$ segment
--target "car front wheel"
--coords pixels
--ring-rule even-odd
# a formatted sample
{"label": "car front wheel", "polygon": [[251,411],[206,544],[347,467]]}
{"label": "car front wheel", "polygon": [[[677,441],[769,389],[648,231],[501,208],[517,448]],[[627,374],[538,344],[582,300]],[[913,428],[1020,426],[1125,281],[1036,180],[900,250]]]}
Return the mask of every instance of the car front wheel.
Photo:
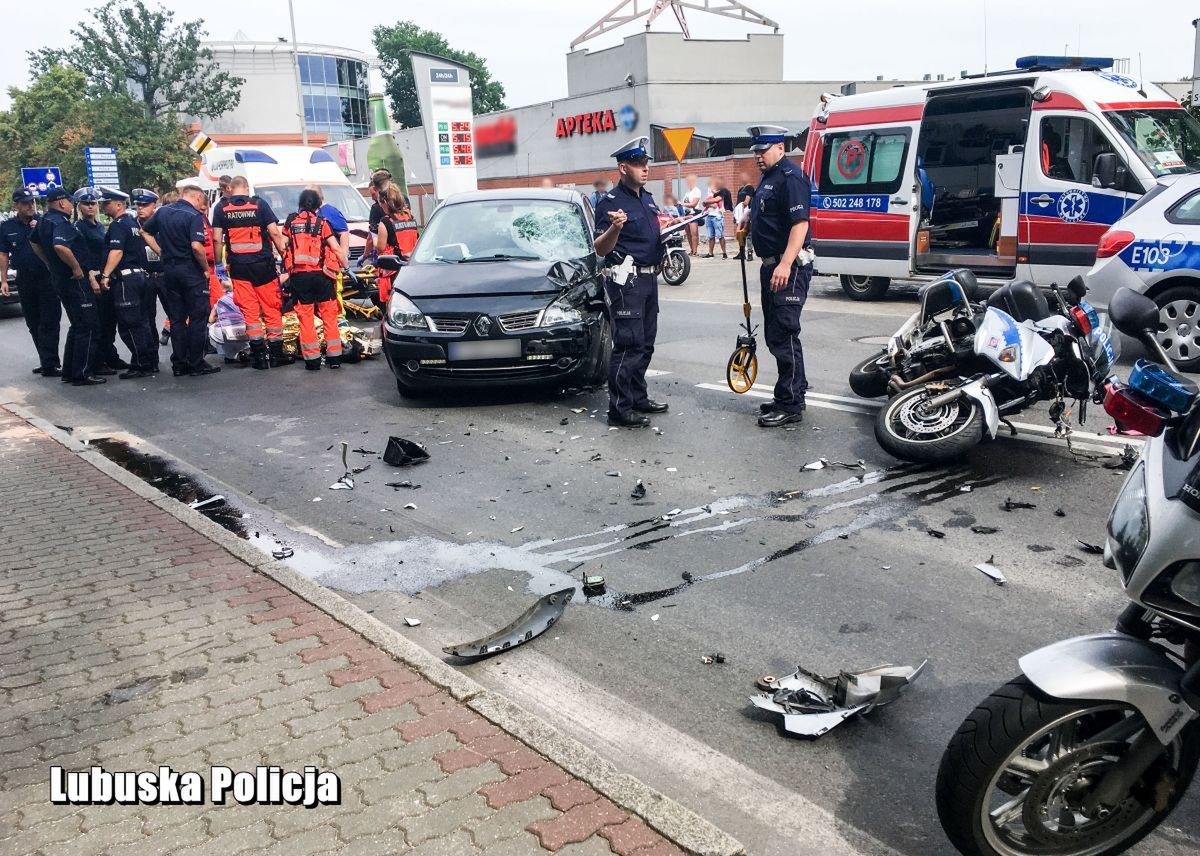
{"label": "car front wheel", "polygon": [[1200,372],[1200,285],[1178,285],[1167,289],[1155,296],[1155,302],[1160,309],[1159,324],[1156,339],[1166,353],[1182,372]]}

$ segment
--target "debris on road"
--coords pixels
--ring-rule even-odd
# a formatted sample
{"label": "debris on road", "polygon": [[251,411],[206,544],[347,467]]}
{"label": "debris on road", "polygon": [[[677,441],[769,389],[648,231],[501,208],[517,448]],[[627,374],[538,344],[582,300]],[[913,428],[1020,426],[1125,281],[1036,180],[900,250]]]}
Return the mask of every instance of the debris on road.
{"label": "debris on road", "polygon": [[366,470],[370,469],[370,464],[359,467],[355,467],[350,470],[352,475],[356,475],[366,471]]}
{"label": "debris on road", "polygon": [[650,617],[651,622],[656,622],[660,619],[660,614],[656,613]]}
{"label": "debris on road", "polygon": [[523,530],[524,526],[522,525],[518,525],[520,526],[515,527],[510,530],[510,534],[516,533]]}
{"label": "debris on road", "polygon": [[290,558],[294,555],[294,550],[289,547],[284,547],[278,550],[272,551],[272,557],[277,560],[282,560]]}
{"label": "debris on road", "polygon": [[606,476],[611,477],[620,477],[621,474],[619,470],[610,470],[605,473]]}
{"label": "debris on road", "polygon": [[348,472],[341,477],[334,484],[329,487],[330,490],[354,490],[354,480],[351,474]]}
{"label": "debris on road", "polygon": [[691,571],[684,571],[681,576],[684,581],[690,583],[694,582],[695,578]]}
{"label": "debris on road", "polygon": [[706,665],[721,664],[726,663],[726,658],[724,654],[719,652],[715,652],[701,656],[701,662]]}
{"label": "debris on road", "polygon": [[1080,539],[1076,539],[1078,543],[1085,552],[1097,555],[1103,555],[1104,549],[1102,546],[1089,543]]}
{"label": "debris on road", "polygon": [[402,481],[385,483],[385,486],[395,489],[405,488],[406,489],[418,489],[422,486],[420,484],[416,484],[409,480],[404,480]]}
{"label": "debris on road", "polygon": [[998,585],[1004,585],[1007,581],[1002,572],[994,566],[994,556],[990,556],[988,561],[977,564],[975,568],[990,578]]}
{"label": "debris on road", "polygon": [[388,465],[398,467],[407,466],[428,460],[431,456],[423,445],[401,437],[390,436],[384,452],[383,460]]}
{"label": "debris on road", "polygon": [[225,501],[225,497],[218,494],[203,500],[198,500],[189,504],[189,508],[194,509],[199,509],[212,504]]}
{"label": "debris on road", "polygon": [[827,459],[822,458],[804,465],[803,469],[806,470],[817,471],[825,468],[828,464]]}
{"label": "debris on road", "polygon": [[768,675],[758,680],[759,693],[750,697],[750,702],[758,708],[781,714],[785,731],[807,738],[818,738],[853,715],[865,714],[877,707],[895,701],[905,687],[916,679],[927,665],[927,660],[916,667],[884,665],[858,672],[841,672],[835,676],[822,676],[799,667],[794,674],[781,678]]}
{"label": "debris on road", "polygon": [[935,538],[941,539],[945,538],[946,532],[930,528],[926,530],[927,534]]}
{"label": "debris on road", "polygon": [[1015,501],[1010,498],[1008,498],[999,506],[1001,510],[1008,512],[1018,509],[1032,509],[1037,508],[1035,504],[1019,501]]}
{"label": "debris on road", "polygon": [[442,648],[445,653],[464,658],[480,658],[504,651],[526,643],[543,633],[556,623],[575,593],[575,587],[568,588],[542,597],[511,623],[499,631],[474,641]]}
{"label": "debris on road", "polygon": [[421,620],[417,618],[409,617],[405,617],[404,620],[407,626],[412,627],[418,626],[421,624]]}
{"label": "debris on road", "polygon": [[860,459],[851,463],[839,461],[828,461],[825,459],[821,459],[827,466],[834,467],[838,467],[846,469],[857,469],[865,472],[866,468],[864,460]]}
{"label": "debris on road", "polygon": [[569,418],[567,417],[563,417],[560,421],[560,426],[565,426],[569,424]]}
{"label": "debris on road", "polygon": [[403,506],[403,510],[417,510],[418,506],[414,503],[410,502]]}
{"label": "debris on road", "polygon": [[586,596],[600,595],[605,593],[606,583],[605,578],[601,575],[584,575],[583,580],[583,591]]}
{"label": "debris on road", "polygon": [[647,495],[647,490],[641,479],[638,479],[630,495],[632,499],[637,500],[643,499]]}
{"label": "debris on road", "polygon": [[971,526],[971,531],[976,534],[986,535],[990,534],[994,534],[1000,531],[998,528],[984,525]]}
{"label": "debris on road", "polygon": [[377,450],[372,450],[361,447],[352,450],[354,453],[364,455],[371,455],[378,454]]}
{"label": "debris on road", "polygon": [[1054,511],[1054,516],[1062,518],[1066,518],[1066,512],[1061,508],[1059,508]]}

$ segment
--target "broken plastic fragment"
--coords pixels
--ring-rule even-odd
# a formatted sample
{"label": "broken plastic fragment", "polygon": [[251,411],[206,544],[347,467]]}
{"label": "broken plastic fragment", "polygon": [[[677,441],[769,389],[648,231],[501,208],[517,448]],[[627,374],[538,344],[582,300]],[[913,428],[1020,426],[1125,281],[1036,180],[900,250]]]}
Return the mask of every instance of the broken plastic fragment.
{"label": "broken plastic fragment", "polygon": [[586,412],[586,408],[571,408],[571,412],[577,414],[581,414]]}
{"label": "broken plastic fragment", "polygon": [[370,464],[359,467],[355,467],[350,470],[352,475],[356,475],[366,471],[370,468]]}
{"label": "broken plastic fragment", "polygon": [[374,450],[371,450],[361,447],[352,450],[355,454],[370,455],[378,454],[378,452]]}
{"label": "broken plastic fragment", "polygon": [[993,565],[994,556],[987,561],[978,564],[974,567],[983,573],[993,580],[998,585],[1005,585],[1006,579],[1002,572]]}
{"label": "broken plastic fragment", "polygon": [[643,499],[646,495],[647,491],[646,488],[640,479],[639,479],[635,485],[631,492],[631,498],[638,500]]}
{"label": "broken plastic fragment", "polygon": [[410,502],[403,506],[403,510],[417,510],[418,506],[414,503]]}
{"label": "broken plastic fragment", "polygon": [[408,480],[397,482],[393,482],[385,483],[385,486],[391,487],[395,489],[403,488],[412,489],[418,489],[422,486],[419,484],[415,484]]}
{"label": "broken plastic fragment", "polygon": [[651,621],[656,622],[659,620],[661,614],[655,613],[650,618]]}
{"label": "broken plastic fragment", "polygon": [[518,532],[524,529],[524,525],[520,525],[510,530],[510,534]]}
{"label": "broken plastic fragment", "polygon": [[823,458],[816,460],[805,465],[802,469],[808,470],[812,470],[814,471],[824,469],[827,465],[827,460]]}
{"label": "broken plastic fragment", "polygon": [[224,495],[215,495],[203,500],[198,500],[189,504],[189,508],[194,509],[198,509],[214,503],[226,501]]}
{"label": "broken plastic fragment", "polygon": [[594,595],[603,594],[605,590],[606,582],[604,577],[600,575],[585,575],[583,578],[583,590],[585,595]]}
{"label": "broken plastic fragment", "polygon": [[758,708],[781,714],[785,731],[809,738],[818,738],[853,715],[868,713],[877,707],[894,701],[905,687],[916,679],[927,665],[927,659],[915,668],[884,665],[858,672],[841,672],[835,676],[822,676],[799,667],[795,673],[783,678],[766,675],[757,682],[760,692],[750,697],[750,702]]}
{"label": "broken plastic fragment", "polygon": [[347,472],[332,485],[328,488],[331,490],[350,490],[354,489],[354,480],[351,474]]}
{"label": "broken plastic fragment", "polygon": [[1006,500],[999,506],[1002,511],[1010,512],[1016,509],[1031,509],[1036,508],[1035,504],[1019,501],[1015,501],[1010,498],[1006,498]]}
{"label": "broken plastic fragment", "polygon": [[423,445],[397,436],[391,436],[388,440],[383,459],[386,464],[397,467],[407,466],[428,460],[430,455]]}
{"label": "broken plastic fragment", "polygon": [[560,591],[544,596],[527,609],[514,621],[501,630],[474,641],[443,648],[445,653],[464,658],[475,658],[488,656],[524,644],[547,630],[556,623],[575,593],[574,586]]}
{"label": "broken plastic fragment", "polygon": [[942,531],[934,529],[927,529],[927,534],[933,537],[940,539],[944,538],[946,533]]}
{"label": "broken plastic fragment", "polygon": [[412,627],[418,626],[421,624],[421,620],[417,618],[409,617],[405,617],[404,620],[407,626]]}
{"label": "broken plastic fragment", "polygon": [[613,477],[620,477],[621,473],[617,470],[610,470],[605,473],[606,476]]}
{"label": "broken plastic fragment", "polygon": [[1066,516],[1066,512],[1061,508],[1055,509],[1054,516],[1062,518]]}
{"label": "broken plastic fragment", "polygon": [[290,558],[294,555],[294,550],[289,547],[284,547],[271,553],[274,559],[279,560]]}
{"label": "broken plastic fragment", "polygon": [[1000,531],[998,528],[984,525],[971,526],[971,531],[977,534],[985,535],[990,534],[994,534]]}
{"label": "broken plastic fragment", "polygon": [[1092,554],[1101,555],[1104,553],[1104,548],[1101,546],[1093,544],[1077,539],[1077,543],[1081,546],[1084,551]]}

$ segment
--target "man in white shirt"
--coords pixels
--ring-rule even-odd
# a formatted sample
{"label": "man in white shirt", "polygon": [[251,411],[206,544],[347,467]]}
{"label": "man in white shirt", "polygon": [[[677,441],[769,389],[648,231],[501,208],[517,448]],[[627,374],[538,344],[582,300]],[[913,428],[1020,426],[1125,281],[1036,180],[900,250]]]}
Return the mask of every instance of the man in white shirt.
{"label": "man in white shirt", "polygon": [[[699,212],[702,206],[703,194],[697,185],[698,178],[695,174],[686,176],[688,188],[680,202],[684,215],[693,215]],[[698,252],[698,245],[699,221],[688,224],[685,228],[691,256],[696,256]]]}

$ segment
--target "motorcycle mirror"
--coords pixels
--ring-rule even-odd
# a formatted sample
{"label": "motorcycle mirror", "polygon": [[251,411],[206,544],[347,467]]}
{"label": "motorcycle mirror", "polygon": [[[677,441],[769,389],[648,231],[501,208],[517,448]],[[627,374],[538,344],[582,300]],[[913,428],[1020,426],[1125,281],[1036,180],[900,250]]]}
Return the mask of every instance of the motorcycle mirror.
{"label": "motorcycle mirror", "polygon": [[1118,289],[1109,303],[1109,314],[1113,323],[1122,333],[1138,339],[1144,338],[1148,332],[1157,331],[1159,316],[1159,310],[1153,300],[1126,287]]}
{"label": "motorcycle mirror", "polygon": [[376,267],[383,270],[391,272],[399,271],[405,264],[396,255],[381,255],[376,260]]}
{"label": "motorcycle mirror", "polygon": [[1070,296],[1072,305],[1078,305],[1084,298],[1088,290],[1084,279],[1082,275],[1077,275],[1068,283],[1067,288],[1068,295]]}

